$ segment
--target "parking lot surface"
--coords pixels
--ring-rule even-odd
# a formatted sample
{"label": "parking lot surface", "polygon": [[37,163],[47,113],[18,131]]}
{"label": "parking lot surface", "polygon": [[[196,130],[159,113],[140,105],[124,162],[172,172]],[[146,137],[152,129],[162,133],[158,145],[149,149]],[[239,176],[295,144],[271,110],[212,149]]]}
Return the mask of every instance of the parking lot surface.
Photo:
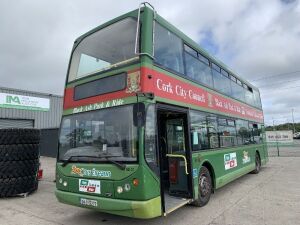
{"label": "parking lot surface", "polygon": [[102,224],[110,225],[111,224],[171,224],[226,225],[248,225],[267,224],[290,225],[300,224],[300,157],[271,157],[267,166],[263,167],[261,172],[258,175],[248,174],[218,190],[213,194],[211,199],[207,206],[200,208],[189,206],[185,206],[170,214],[166,217],[161,217],[148,220],[142,220],[123,217],[88,210],[58,203],[54,195],[55,185],[54,181],[55,165],[55,159],[42,157],[41,159],[44,171],[44,178],[40,182],[38,191],[34,193],[26,198],[17,197],[4,199],[0,199],[0,224],[7,225],[18,224],[25,225],[70,224],[74,225],[79,224],[89,225]]}

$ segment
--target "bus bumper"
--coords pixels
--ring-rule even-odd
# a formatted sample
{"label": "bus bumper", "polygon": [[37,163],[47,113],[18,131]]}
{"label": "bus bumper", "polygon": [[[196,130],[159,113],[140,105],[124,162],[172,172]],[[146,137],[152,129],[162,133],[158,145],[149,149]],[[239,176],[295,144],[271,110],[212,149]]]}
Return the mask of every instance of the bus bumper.
{"label": "bus bumper", "polygon": [[[129,217],[145,219],[157,217],[162,215],[161,206],[161,200],[160,196],[149,200],[143,201],[137,201],[116,199],[106,198],[87,195],[56,190],[55,194],[59,202],[80,207],[92,209],[97,211]],[[92,205],[82,204],[88,200],[92,200],[94,204]]]}

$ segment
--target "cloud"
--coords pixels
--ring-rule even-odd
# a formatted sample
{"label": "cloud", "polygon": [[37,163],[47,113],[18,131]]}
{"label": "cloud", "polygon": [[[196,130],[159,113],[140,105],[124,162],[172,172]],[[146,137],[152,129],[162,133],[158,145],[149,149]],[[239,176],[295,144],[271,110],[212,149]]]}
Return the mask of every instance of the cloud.
{"label": "cloud", "polygon": [[[222,0],[206,1],[187,0],[183,1],[161,1],[155,0],[150,2],[156,7],[159,14],[165,18],[189,36],[243,77],[261,88],[261,92],[266,122],[270,124],[273,118],[289,117],[292,107],[295,111],[295,117],[300,119],[300,107],[297,103],[300,98],[300,82],[300,73],[289,74],[285,73],[300,70],[300,25],[300,5],[298,0],[270,0],[266,1],[254,0],[236,0],[226,1]],[[137,8],[141,1],[103,1],[91,0],[87,1],[77,0],[57,1],[30,1],[20,0],[17,5],[14,1],[5,0],[0,2],[0,70],[1,86],[18,88],[58,94],[62,94],[70,54],[74,40],[83,33],[117,16]],[[280,73],[286,74],[280,76],[271,76]],[[269,76],[269,79],[261,79]]]}

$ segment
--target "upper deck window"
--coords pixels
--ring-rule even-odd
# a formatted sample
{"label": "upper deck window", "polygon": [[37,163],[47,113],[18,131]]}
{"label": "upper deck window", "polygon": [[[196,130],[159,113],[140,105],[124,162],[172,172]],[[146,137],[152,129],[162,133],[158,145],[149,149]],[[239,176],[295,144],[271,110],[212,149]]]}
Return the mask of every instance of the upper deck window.
{"label": "upper deck window", "polygon": [[197,57],[198,54],[197,51],[196,51],[188,46],[186,45],[184,45],[184,50],[189,53],[195,57]]}
{"label": "upper deck window", "polygon": [[167,68],[180,73],[183,74],[184,72],[183,60],[182,51],[183,51],[182,40],[174,34],[163,27],[159,24],[157,23],[155,24],[154,53],[155,61],[159,64]]}
{"label": "upper deck window", "polygon": [[208,65],[209,65],[209,59],[208,59],[204,56],[199,53],[198,54],[198,58],[203,62]]}
{"label": "upper deck window", "polygon": [[73,53],[69,72],[69,76],[68,80],[70,81],[98,72],[111,68],[121,63],[124,63],[131,59],[135,59],[135,53],[134,51],[135,45],[136,25],[137,21],[132,18],[127,18],[122,20],[108,26],[88,36],[80,42],[76,48]]}
{"label": "upper deck window", "polygon": [[211,65],[213,69],[217,71],[218,72],[222,71],[221,70],[221,68],[217,65],[213,63]]}

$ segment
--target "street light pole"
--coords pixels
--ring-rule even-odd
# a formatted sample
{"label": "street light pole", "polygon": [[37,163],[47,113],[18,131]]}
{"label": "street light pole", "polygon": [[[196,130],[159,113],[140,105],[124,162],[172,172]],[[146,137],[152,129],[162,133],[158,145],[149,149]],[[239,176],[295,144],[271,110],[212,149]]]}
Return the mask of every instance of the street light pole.
{"label": "street light pole", "polygon": [[292,114],[293,128],[293,134],[295,134],[295,128],[294,115],[294,109],[292,107]]}

